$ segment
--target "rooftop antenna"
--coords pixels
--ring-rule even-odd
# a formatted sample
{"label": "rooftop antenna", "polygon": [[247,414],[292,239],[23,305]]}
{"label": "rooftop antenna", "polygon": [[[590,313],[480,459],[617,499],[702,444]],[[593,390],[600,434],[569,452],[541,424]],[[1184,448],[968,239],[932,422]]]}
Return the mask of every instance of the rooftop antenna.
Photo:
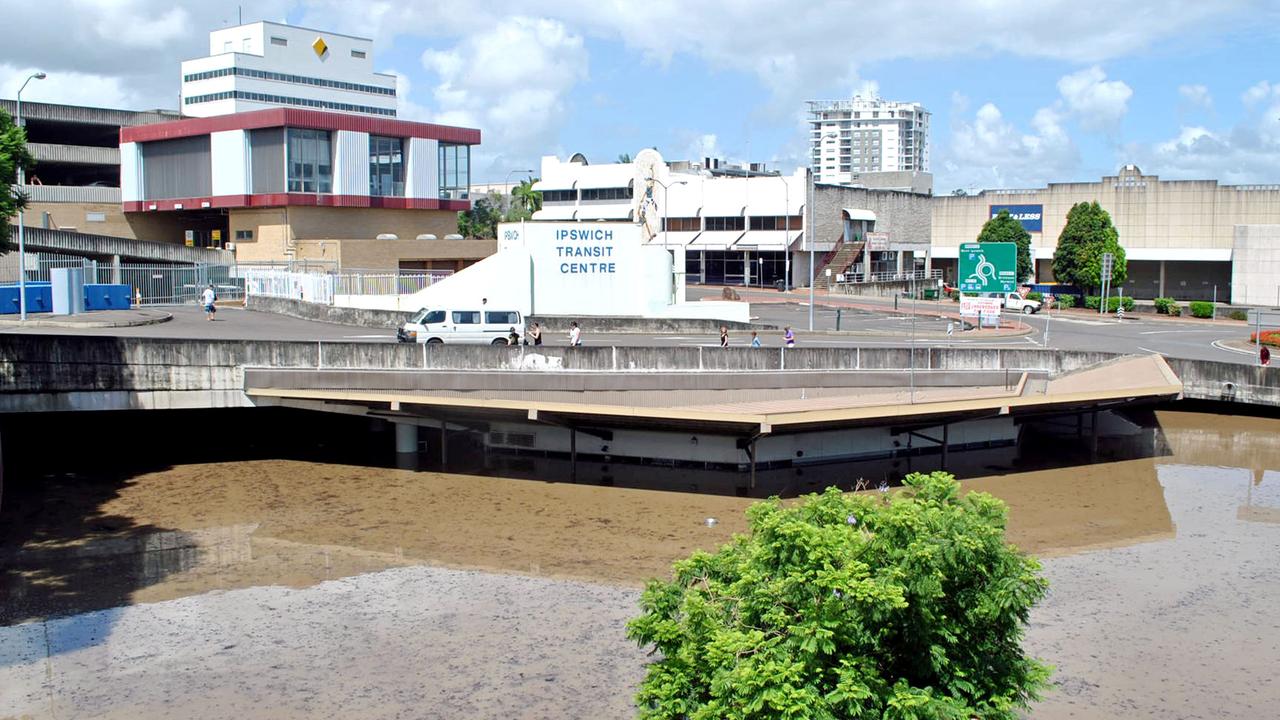
{"label": "rooftop antenna", "polygon": [[238,15],[238,24],[242,25],[243,23],[242,10],[242,6],[238,5],[237,7]]}

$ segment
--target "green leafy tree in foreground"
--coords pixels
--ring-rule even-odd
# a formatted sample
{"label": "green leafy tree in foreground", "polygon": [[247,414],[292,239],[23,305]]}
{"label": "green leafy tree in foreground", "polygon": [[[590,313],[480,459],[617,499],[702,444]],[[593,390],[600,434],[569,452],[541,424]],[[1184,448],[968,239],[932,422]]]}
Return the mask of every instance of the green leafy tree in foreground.
{"label": "green leafy tree in foreground", "polygon": [[1011,216],[1007,210],[1001,210],[996,216],[988,220],[982,228],[976,240],[980,243],[991,242],[1006,242],[1015,243],[1017,247],[1016,260],[1017,277],[1019,282],[1029,279],[1033,273],[1030,255],[1031,234],[1022,227],[1021,222]]}
{"label": "green leafy tree in foreground", "polygon": [[1118,234],[1108,213],[1096,201],[1077,203],[1069,210],[1066,223],[1059,238],[1053,261],[1054,276],[1060,282],[1078,286],[1088,294],[1101,288],[1101,273],[1102,255],[1109,252],[1115,255],[1113,266],[1112,284],[1121,285],[1127,277],[1127,267],[1125,253],[1118,240]]}
{"label": "green leafy tree in foreground", "polygon": [[[0,108],[0,225],[7,226],[9,220],[26,207],[27,197],[13,188],[19,166],[28,169],[35,163],[27,150],[25,130],[17,126],[8,113]],[[0,254],[10,251],[9,231],[0,233]]]}
{"label": "green leafy tree in foreground", "polygon": [[650,581],[641,598],[643,613],[628,624],[629,638],[654,647],[660,658],[650,664],[636,699],[641,718],[736,719],[790,718],[1013,719],[1048,682],[1050,668],[1025,654],[1020,645],[1030,609],[1047,591],[1037,561],[1005,543],[1005,504],[985,493],[964,494],[951,474],[908,475],[904,491],[888,495],[844,494],[834,488],[787,506],[775,499],[753,505],[747,512],[751,531],[712,554],[699,552],[675,564],[673,581]]}

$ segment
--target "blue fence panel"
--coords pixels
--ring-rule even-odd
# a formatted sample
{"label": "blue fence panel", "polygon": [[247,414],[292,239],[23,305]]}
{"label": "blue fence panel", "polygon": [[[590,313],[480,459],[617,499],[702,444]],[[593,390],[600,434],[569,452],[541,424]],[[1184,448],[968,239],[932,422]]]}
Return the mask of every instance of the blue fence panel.
{"label": "blue fence panel", "polygon": [[[26,282],[27,313],[46,313],[52,311],[52,288],[50,282]],[[19,285],[10,285],[0,286],[0,314],[20,314]]]}

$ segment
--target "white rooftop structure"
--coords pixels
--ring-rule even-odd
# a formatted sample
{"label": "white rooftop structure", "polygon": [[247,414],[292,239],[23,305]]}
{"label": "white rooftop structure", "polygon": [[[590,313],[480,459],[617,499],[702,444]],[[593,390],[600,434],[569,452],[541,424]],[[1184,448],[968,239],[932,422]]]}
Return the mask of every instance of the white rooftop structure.
{"label": "white rooftop structure", "polygon": [[688,249],[782,251],[800,248],[807,181],[803,168],[792,175],[722,175],[681,162],[675,171],[656,150],[642,150],[632,162],[591,165],[578,155],[565,162],[554,156],[542,157],[539,182],[533,187],[543,194],[543,208],[532,216],[534,221],[622,221],[642,224],[646,241],[684,246]]}
{"label": "white rooftop structure", "polygon": [[206,117],[278,107],[302,108],[390,117],[396,116],[396,76],[373,71],[373,43],[370,39],[262,21],[211,31],[208,56],[182,62],[181,111],[186,116]]}

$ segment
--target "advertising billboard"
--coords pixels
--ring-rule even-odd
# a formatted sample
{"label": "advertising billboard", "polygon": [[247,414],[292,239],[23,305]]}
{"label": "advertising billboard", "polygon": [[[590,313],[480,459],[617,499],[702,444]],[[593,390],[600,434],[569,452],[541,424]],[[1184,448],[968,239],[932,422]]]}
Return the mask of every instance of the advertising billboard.
{"label": "advertising billboard", "polygon": [[1013,243],[962,243],[959,250],[958,270],[959,290],[963,293],[1003,293],[1017,291],[1017,245]]}
{"label": "advertising billboard", "polygon": [[1021,205],[989,205],[989,218],[994,218],[1002,211],[1007,211],[1012,217],[1020,222],[1024,230],[1033,233],[1042,232],[1043,205],[1019,204]]}

